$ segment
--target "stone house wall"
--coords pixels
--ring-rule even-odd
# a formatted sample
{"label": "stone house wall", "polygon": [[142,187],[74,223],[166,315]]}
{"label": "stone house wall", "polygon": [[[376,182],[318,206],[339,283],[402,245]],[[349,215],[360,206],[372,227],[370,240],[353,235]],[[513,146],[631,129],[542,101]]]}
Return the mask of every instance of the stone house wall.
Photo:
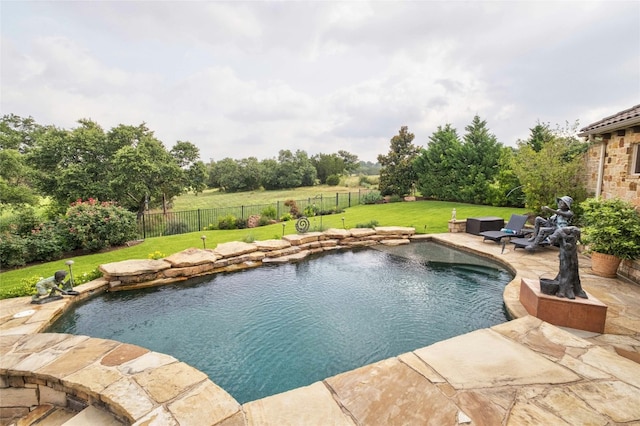
{"label": "stone house wall", "polygon": [[[602,136],[602,141],[591,145],[585,156],[585,183],[590,197],[596,194],[600,160],[602,145],[605,144],[605,155],[603,167],[603,176],[600,196],[605,199],[618,198],[626,200],[632,203],[640,210],[640,174],[633,174],[631,169],[633,165],[633,158],[640,143],[640,129],[636,126],[607,133]],[[618,270],[619,275],[630,279],[636,283],[640,283],[640,260],[633,261],[623,261]]]}
{"label": "stone house wall", "polygon": [[598,173],[602,144],[606,144],[606,148],[601,191],[601,197],[608,199],[617,197],[629,201],[640,208],[640,174],[632,174],[631,168],[636,147],[640,142],[640,129],[637,127],[620,130],[605,134],[602,141],[594,143],[589,149],[586,155],[586,184],[588,192],[592,195],[596,193]]}

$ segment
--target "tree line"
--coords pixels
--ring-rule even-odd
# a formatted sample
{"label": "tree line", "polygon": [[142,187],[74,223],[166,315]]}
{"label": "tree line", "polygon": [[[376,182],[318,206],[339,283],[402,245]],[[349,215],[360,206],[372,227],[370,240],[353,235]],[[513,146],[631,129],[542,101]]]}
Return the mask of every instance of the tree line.
{"label": "tree line", "polygon": [[578,123],[552,129],[549,123],[536,123],[526,140],[518,140],[515,147],[504,146],[488,129],[486,121],[475,115],[461,139],[456,129],[449,124],[439,127],[430,137],[426,147],[413,145],[414,136],[405,125],[391,140],[389,153],[377,156],[381,167],[379,189],[383,195],[405,196],[416,192],[425,197],[439,200],[499,206],[527,207],[532,211],[539,211],[543,205],[552,205],[561,195],[570,195],[577,201],[583,201],[587,196],[583,176],[583,155],[588,147],[588,142],[580,141],[575,135]]}
{"label": "tree line", "polygon": [[199,149],[189,141],[178,141],[169,150],[144,123],[137,126],[120,124],[106,132],[97,122],[82,118],[74,129],[63,129],[50,125],[40,125],[32,119],[9,114],[0,119],[0,208],[37,205],[39,196],[49,197],[53,201],[52,214],[63,213],[70,204],[78,200],[94,199],[117,202],[121,206],[140,215],[150,208],[166,208],[173,198],[187,191],[201,192],[208,187],[230,192],[235,192],[259,189],[284,189],[314,185],[318,182],[337,185],[343,175],[355,172],[362,164],[370,169],[373,165],[360,162],[357,156],[342,150],[334,154],[320,154],[310,157],[303,151],[280,150],[278,157],[259,161],[254,157],[238,160],[227,158],[206,164],[200,160]]}
{"label": "tree line", "polygon": [[338,184],[340,177],[361,170],[379,172],[379,190],[382,195],[404,196],[412,194],[440,200],[500,206],[525,206],[536,212],[544,204],[552,204],[557,196],[569,194],[578,201],[587,197],[581,177],[582,156],[588,145],[574,136],[577,125],[553,128],[547,123],[535,123],[528,139],[517,141],[516,147],[505,147],[490,131],[485,120],[476,115],[461,138],[451,123],[438,127],[429,138],[425,147],[413,145],[415,136],[405,126],[391,139],[389,153],[378,155],[378,164],[361,162],[356,155],[343,150],[330,154],[321,153],[310,157],[305,151],[280,150],[278,157],[259,160],[254,157],[239,159],[226,158],[206,164],[201,160],[198,148],[189,141],[178,141],[169,149],[143,124],[136,126],[121,124],[105,132],[97,122],[82,118],[74,129],[63,129],[50,125],[40,125],[32,119],[9,114],[0,119],[0,207],[36,204],[39,195],[49,197],[60,214],[75,200],[91,198],[112,201],[139,215],[149,208],[164,207],[175,197],[187,191],[201,192],[208,187],[230,192],[264,189],[282,189],[313,185],[317,183]]}

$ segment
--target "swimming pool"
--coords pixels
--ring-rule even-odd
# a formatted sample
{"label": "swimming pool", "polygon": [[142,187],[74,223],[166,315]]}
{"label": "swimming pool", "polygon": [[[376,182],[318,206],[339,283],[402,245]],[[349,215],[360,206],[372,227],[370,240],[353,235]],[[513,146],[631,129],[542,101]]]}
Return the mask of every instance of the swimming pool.
{"label": "swimming pool", "polygon": [[118,340],[172,355],[206,373],[214,381],[242,403],[312,383],[345,371],[422,347],[467,332],[501,323],[508,319],[503,305],[502,290],[512,277],[508,272],[480,258],[433,243],[423,242],[377,250],[367,249],[320,255],[295,264],[272,265],[230,274],[217,275],[204,282],[168,286],[135,291],[102,294],[66,312],[49,330]]}

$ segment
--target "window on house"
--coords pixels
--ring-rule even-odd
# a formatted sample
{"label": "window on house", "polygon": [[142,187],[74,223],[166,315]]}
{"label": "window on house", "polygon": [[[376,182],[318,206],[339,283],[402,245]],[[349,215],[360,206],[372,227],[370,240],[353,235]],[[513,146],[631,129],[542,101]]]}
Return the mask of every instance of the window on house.
{"label": "window on house", "polygon": [[631,173],[636,175],[640,174],[640,143],[636,144],[635,144],[633,148],[633,152],[631,162]]}

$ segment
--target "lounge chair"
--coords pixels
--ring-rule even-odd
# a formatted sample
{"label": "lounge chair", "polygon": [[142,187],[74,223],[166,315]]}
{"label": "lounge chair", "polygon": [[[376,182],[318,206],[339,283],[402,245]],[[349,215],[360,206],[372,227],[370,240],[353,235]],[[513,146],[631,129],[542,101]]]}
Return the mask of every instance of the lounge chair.
{"label": "lounge chair", "polygon": [[484,231],[478,234],[483,237],[483,241],[490,240],[499,243],[501,242],[503,238],[522,238],[530,232],[530,230],[526,230],[525,226],[528,216],[524,215],[512,214],[507,224],[499,231]]}

